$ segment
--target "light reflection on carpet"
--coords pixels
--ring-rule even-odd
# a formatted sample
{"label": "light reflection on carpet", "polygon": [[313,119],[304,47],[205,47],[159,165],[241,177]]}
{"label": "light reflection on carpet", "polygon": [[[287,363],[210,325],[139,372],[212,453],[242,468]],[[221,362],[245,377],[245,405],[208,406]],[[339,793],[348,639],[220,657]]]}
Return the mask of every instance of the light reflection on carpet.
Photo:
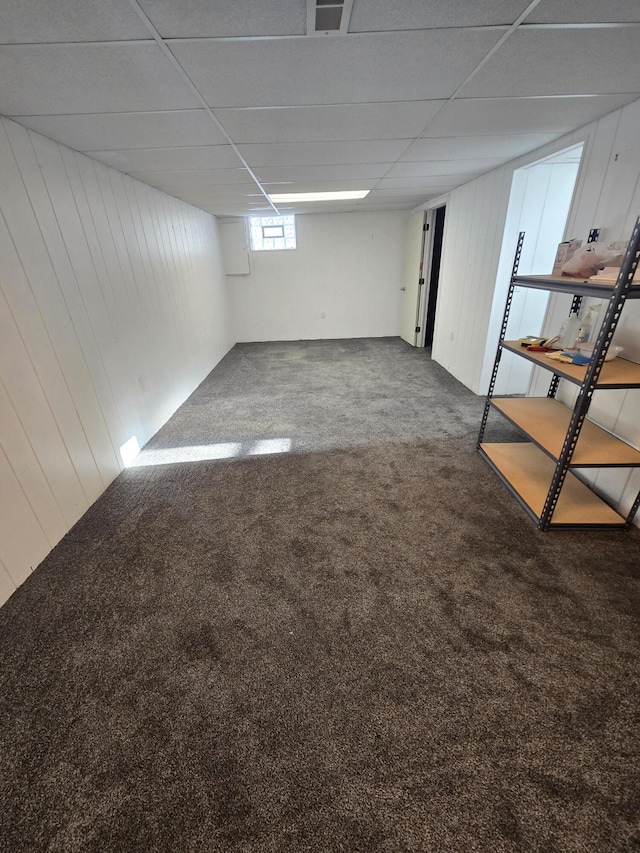
{"label": "light reflection on carpet", "polygon": [[218,460],[239,457],[277,454],[291,451],[292,441],[288,438],[258,440],[247,442],[236,442],[154,449],[143,449],[131,463],[129,467],[139,467]]}

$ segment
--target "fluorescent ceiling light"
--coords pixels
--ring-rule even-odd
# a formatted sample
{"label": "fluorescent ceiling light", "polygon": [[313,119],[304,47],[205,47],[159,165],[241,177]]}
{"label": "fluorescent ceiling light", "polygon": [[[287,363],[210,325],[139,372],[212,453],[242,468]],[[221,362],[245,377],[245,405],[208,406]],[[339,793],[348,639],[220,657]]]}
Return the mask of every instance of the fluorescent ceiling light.
{"label": "fluorescent ceiling light", "polygon": [[362,190],[358,191],[313,192],[303,193],[268,194],[270,199],[274,204],[293,202],[304,202],[327,201],[362,199],[368,195],[371,190]]}

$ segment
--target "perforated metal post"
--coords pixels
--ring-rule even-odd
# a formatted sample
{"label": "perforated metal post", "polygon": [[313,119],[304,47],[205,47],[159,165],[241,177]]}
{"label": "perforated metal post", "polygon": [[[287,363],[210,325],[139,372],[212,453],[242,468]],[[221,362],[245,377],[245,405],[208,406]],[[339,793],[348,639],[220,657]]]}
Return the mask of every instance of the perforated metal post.
{"label": "perforated metal post", "polygon": [[500,333],[493,369],[477,442],[476,449],[479,449],[484,436],[490,408],[490,401],[494,392],[502,351],[501,343],[505,337],[514,290],[514,284],[513,279],[517,273],[521,256],[525,232],[520,232],[518,236],[518,241],[514,258],[511,276]]}
{"label": "perforated metal post", "polygon": [[[570,313],[579,313],[580,309],[582,305],[583,297],[579,295],[574,295],[572,303]],[[594,228],[589,231],[589,234],[587,240],[587,244],[597,242],[599,238],[600,232],[600,228]]]}
{"label": "perforated metal post", "polygon": [[636,513],[640,507],[640,491],[639,491],[628,515],[626,520],[625,527],[628,530],[631,526]]}
{"label": "perforated metal post", "polygon": [[559,374],[554,374],[550,384],[549,391],[548,389],[547,397],[551,398],[555,398],[559,384],[560,378]]}
{"label": "perforated metal post", "polygon": [[571,461],[578,439],[592,399],[603,364],[637,267],[640,254],[640,218],[638,218],[628,245],[616,284],[613,290],[594,348],[594,355],[587,370],[586,377],[578,396],[551,484],[538,525],[540,530],[547,530],[550,525]]}
{"label": "perforated metal post", "polygon": [[579,313],[582,305],[583,297],[579,295],[575,295],[573,298],[570,310],[570,314],[575,313]]}

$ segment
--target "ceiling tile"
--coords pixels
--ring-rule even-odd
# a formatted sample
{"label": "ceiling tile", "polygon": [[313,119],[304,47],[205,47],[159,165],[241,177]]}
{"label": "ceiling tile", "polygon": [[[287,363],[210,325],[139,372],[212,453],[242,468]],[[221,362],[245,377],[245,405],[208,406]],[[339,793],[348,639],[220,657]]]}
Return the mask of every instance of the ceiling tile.
{"label": "ceiling tile", "polygon": [[[428,194],[429,190],[419,189],[408,190],[388,189],[375,189],[366,198],[372,201],[379,199],[394,199],[398,201],[405,200],[412,200],[419,199],[414,203],[418,203],[421,198]],[[438,192],[443,191],[438,188]]]}
{"label": "ceiling tile", "polygon": [[140,110],[165,110],[193,108],[200,106],[187,87],[167,61],[155,43],[112,44],[0,46],[0,113],[7,115],[44,115],[70,113],[126,112]]}
{"label": "ceiling tile", "polygon": [[199,170],[159,171],[133,170],[129,172],[130,176],[154,186],[174,188],[223,184],[227,183],[232,184],[245,183],[255,185],[247,171],[243,168]]}
{"label": "ceiling tile", "polygon": [[564,30],[560,29],[535,28],[516,31],[492,57],[462,91],[462,97],[481,97],[626,93],[640,93],[640,64],[638,60],[638,41],[640,29],[624,28]]}
{"label": "ceiling tile", "polygon": [[[297,216],[304,216],[317,214],[340,213],[349,213],[354,212],[358,209],[356,204],[352,202],[345,203],[335,202],[314,202],[312,203],[300,203],[297,205],[278,206],[278,209],[282,215],[289,214],[294,214]],[[252,215],[268,215],[268,210],[263,213],[252,213]]]}
{"label": "ceiling tile", "polygon": [[386,209],[395,209],[410,210],[418,206],[428,200],[430,194],[426,193],[424,195],[411,197],[407,197],[400,195],[396,196],[378,195],[369,197],[360,203],[361,208]]}
{"label": "ceiling tile", "polygon": [[640,3],[624,0],[609,0],[605,3],[600,0],[543,0],[527,18],[525,23],[565,23],[598,22],[640,22]]}
{"label": "ceiling tile", "polygon": [[562,133],[583,125],[634,100],[636,95],[603,95],[591,97],[465,99],[456,99],[443,109],[430,125],[425,133],[425,137],[474,136],[489,134],[532,133]]}
{"label": "ceiling tile", "polygon": [[289,143],[279,143],[264,145],[239,145],[239,149],[251,167],[282,166],[318,166],[336,164],[348,164],[373,163],[394,160],[400,156],[407,146],[408,140],[383,140],[377,141],[330,142]]}
{"label": "ceiling tile", "polygon": [[274,106],[356,103],[409,100],[439,99],[449,97],[501,36],[500,30],[466,30],[455,30],[370,34],[329,38],[296,38],[272,41],[220,42],[206,40],[169,42],[171,48],[211,107]]}
{"label": "ceiling tile", "polygon": [[100,0],[65,0],[59,3],[48,0],[4,0],[0,5],[0,44],[26,43],[96,41],[140,39],[149,39],[149,33],[126,0],[109,0],[108,4]]}
{"label": "ceiling tile", "polygon": [[[262,185],[268,193],[303,193],[342,190],[371,190],[376,183],[376,178],[368,181],[362,180],[355,180],[335,182],[278,183],[263,183]],[[227,195],[240,196],[245,195],[249,196],[254,195],[262,196],[256,184],[239,184],[237,185],[226,185],[173,188],[172,192],[187,193],[191,196],[199,194],[204,197],[208,195]]]}
{"label": "ceiling tile", "polygon": [[275,2],[257,2],[253,0],[234,0],[230,2],[212,2],[208,0],[182,0],[178,3],[173,0],[139,0],[140,5],[163,37],[167,38],[232,37],[288,35],[303,35],[306,31],[306,4],[300,0],[279,0]]}
{"label": "ceiling tile", "polygon": [[477,136],[434,138],[425,138],[416,140],[402,157],[402,161],[452,161],[476,158],[502,158],[507,161],[542,146],[558,137],[560,133],[553,134],[515,134],[500,136]]}
{"label": "ceiling tile", "polygon": [[467,180],[484,173],[502,164],[504,160],[500,158],[476,159],[450,161],[446,160],[438,161],[398,162],[391,167],[385,177],[412,177],[445,175],[450,176],[457,176],[462,179]]}
{"label": "ceiling tile", "polygon": [[357,210],[361,212],[410,211],[427,202],[430,197],[426,197],[417,204],[413,202],[401,201],[400,202],[384,201],[366,202],[366,200],[360,203]]}
{"label": "ceiling tile", "polygon": [[[204,204],[196,204],[195,207],[210,213],[215,216],[225,217],[234,216],[244,217],[250,214],[250,210],[242,205],[220,205],[214,204],[210,205]],[[268,209],[272,211],[272,207]]]}
{"label": "ceiling tile", "polygon": [[446,102],[441,100],[427,101],[379,103],[302,107],[284,107],[261,109],[221,109],[216,111],[216,115],[236,143],[308,142],[315,141],[365,140],[411,138],[420,134],[427,123]]}
{"label": "ceiling tile", "polygon": [[205,110],[178,110],[180,111],[91,114],[64,116],[44,116],[14,117],[16,121],[48,137],[81,151],[102,149],[107,150],[156,147],[160,145],[170,147],[225,144],[227,140]]}
{"label": "ceiling tile", "polygon": [[467,0],[428,0],[402,0],[402,2],[389,2],[389,0],[355,0],[349,26],[349,32],[363,32],[388,30],[423,29],[496,25],[511,25],[528,4],[525,0],[476,0],[472,3]]}
{"label": "ceiling tile", "polygon": [[259,201],[265,198],[256,184],[230,185],[224,185],[204,187],[190,187],[176,188],[172,189],[170,194],[186,199],[198,199],[202,200],[223,199],[243,199],[246,201]]}
{"label": "ceiling tile", "polygon": [[397,190],[406,190],[410,192],[414,189],[422,191],[444,187],[449,188],[460,184],[460,176],[446,176],[441,176],[422,177],[402,178],[383,178],[375,186],[376,190],[388,189]]}
{"label": "ceiling tile", "polygon": [[247,196],[240,194],[232,194],[226,195],[222,194],[192,191],[184,190],[180,191],[174,190],[170,194],[177,198],[197,206],[209,205],[226,206],[242,206],[248,209],[249,204],[264,201],[264,196],[261,194],[251,196]]}
{"label": "ceiling tile", "polygon": [[261,182],[270,182],[293,181],[303,182],[356,180],[361,179],[381,178],[392,166],[392,162],[385,162],[381,163],[355,163],[347,165],[329,165],[270,167],[256,167],[256,174]]}
{"label": "ceiling tile", "polygon": [[124,172],[167,171],[203,169],[222,169],[237,166],[239,159],[230,145],[216,145],[218,146],[173,148],[138,149],[108,151],[94,151],[86,152],[93,158]]}

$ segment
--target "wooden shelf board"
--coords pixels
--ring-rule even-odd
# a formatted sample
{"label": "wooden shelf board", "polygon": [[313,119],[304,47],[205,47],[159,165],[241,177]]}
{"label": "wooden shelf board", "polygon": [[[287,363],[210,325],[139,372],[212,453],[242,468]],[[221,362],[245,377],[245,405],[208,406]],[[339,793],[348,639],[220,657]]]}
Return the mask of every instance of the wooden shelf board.
{"label": "wooden shelf board", "polygon": [[[481,449],[505,480],[531,510],[538,519],[541,515],[555,468],[555,463],[535,445],[528,443],[482,443]],[[624,527],[624,519],[572,474],[568,473],[551,522],[551,526],[567,526]]]}
{"label": "wooden shelf board", "polygon": [[[492,405],[519,428],[552,457],[557,460],[561,452],[565,437],[573,411],[555,399],[530,397],[526,398],[498,397],[491,400]],[[587,419],[583,425],[572,459],[572,467],[605,467],[609,466],[636,467],[640,466],[640,452]]]}
{"label": "wooden shelf board", "polygon": [[[586,374],[586,367],[550,360],[545,353],[537,352],[531,352],[516,341],[501,341],[501,346],[505,349],[514,353],[576,384],[583,384]],[[603,390],[617,388],[640,387],[640,365],[622,358],[617,358],[609,362],[604,362],[597,385],[598,390]]]}
{"label": "wooden shelf board", "polygon": [[[557,292],[565,292],[569,294],[592,296],[592,297],[609,299],[616,283],[606,282],[594,282],[581,278],[573,278],[569,276],[556,277],[549,275],[517,275],[513,277],[514,284],[531,288],[549,290]],[[633,284],[626,295],[628,299],[640,298],[640,285]]]}

